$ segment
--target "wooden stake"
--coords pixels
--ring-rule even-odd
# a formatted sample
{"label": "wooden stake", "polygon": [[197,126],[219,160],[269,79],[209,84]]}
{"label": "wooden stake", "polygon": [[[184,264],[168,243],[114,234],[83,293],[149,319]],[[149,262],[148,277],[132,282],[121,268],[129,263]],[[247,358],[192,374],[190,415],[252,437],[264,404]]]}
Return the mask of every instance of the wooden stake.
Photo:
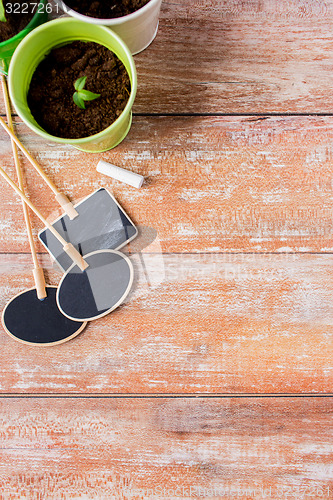
{"label": "wooden stake", "polygon": [[12,180],[0,166],[0,174],[12,188],[21,198],[30,207],[43,223],[52,233],[58,240],[62,245],[64,250],[78,267],[83,271],[88,267],[88,265],[80,254],[71,243],[66,242],[66,241],[43,216],[39,210],[35,206],[26,196]]}
{"label": "wooden stake", "polygon": [[57,201],[72,221],[78,214],[73,205],[68,198],[64,194],[60,192],[52,181],[48,177],[44,172],[36,161],[27,150],[17,137],[13,131],[7,125],[0,116],[0,124],[19,148],[39,174],[51,189],[55,195]]}
{"label": "wooden stake", "polygon": [[[43,271],[38,262],[36,248],[34,242],[29,214],[27,205],[22,201],[25,222],[34,266],[33,273],[38,299],[42,300],[47,296],[45,279]],[[3,93],[5,105],[8,124],[10,129],[13,130],[13,126],[7,85],[5,76],[2,74],[1,76]],[[24,192],[23,173],[21,168],[17,148],[12,138],[11,140],[12,150],[20,189]]]}

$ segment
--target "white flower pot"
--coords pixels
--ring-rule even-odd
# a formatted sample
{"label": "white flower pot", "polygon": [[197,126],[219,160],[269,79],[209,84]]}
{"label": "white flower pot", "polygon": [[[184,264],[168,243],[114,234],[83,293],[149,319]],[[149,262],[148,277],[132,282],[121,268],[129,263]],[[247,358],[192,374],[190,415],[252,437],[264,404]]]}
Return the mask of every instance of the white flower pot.
{"label": "white flower pot", "polygon": [[145,49],[155,38],[158,28],[159,14],[162,0],[151,0],[142,8],[126,16],[110,19],[100,19],[87,16],[79,13],[67,7],[66,3],[61,0],[55,0],[64,12],[71,16],[88,23],[107,26],[119,35],[126,44],[133,55],[138,53]]}

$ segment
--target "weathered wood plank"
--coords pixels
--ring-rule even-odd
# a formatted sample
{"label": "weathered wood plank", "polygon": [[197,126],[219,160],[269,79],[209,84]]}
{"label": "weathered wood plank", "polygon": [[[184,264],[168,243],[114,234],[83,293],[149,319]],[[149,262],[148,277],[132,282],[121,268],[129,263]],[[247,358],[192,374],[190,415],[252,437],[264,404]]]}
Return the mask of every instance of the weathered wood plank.
{"label": "weathered wood plank", "polygon": [[182,2],[163,0],[158,34],[153,44],[146,50],[135,57],[138,73],[139,88],[134,111],[140,113],[305,113],[332,113],[333,99],[331,90],[333,57],[332,53],[333,1],[286,0],[282,3],[275,0],[247,0],[236,2],[232,0],[189,0]]}
{"label": "weathered wood plank", "polygon": [[[116,149],[103,154],[91,155],[79,152],[73,148],[45,142],[27,130],[22,124],[18,125],[19,135],[58,186],[76,200],[87,195],[100,186],[109,187],[136,224],[156,229],[163,250],[167,252],[266,251],[332,251],[333,176],[332,171],[333,117],[277,117],[264,119],[245,117],[136,117],[128,138]],[[1,231],[0,252],[29,252],[20,201],[0,178],[1,205],[0,209]],[[96,165],[101,158],[144,175],[148,182],[140,191],[96,173]],[[57,206],[43,183],[29,167],[27,185],[31,197],[44,214],[50,214]],[[14,177],[9,143],[4,133],[0,133],[1,162]],[[33,218],[35,229],[42,228],[40,222]]]}
{"label": "weathered wood plank", "polygon": [[138,67],[139,89],[135,107],[135,112],[172,113],[314,113],[320,112],[332,113],[333,106],[332,85],[332,26],[333,4],[332,0],[316,2],[307,0],[278,2],[274,0],[246,0],[242,2],[214,0],[209,1],[191,0],[184,2],[163,0],[160,27],[156,40],[149,49],[134,58]]}
{"label": "weathered wood plank", "polygon": [[[333,278],[332,257],[328,255],[267,255],[175,254],[167,255],[147,253],[133,256],[136,278],[132,293],[123,306],[108,316],[90,324],[83,333],[68,343],[46,349],[27,346],[14,341],[1,330],[0,393],[4,393],[185,393],[333,393],[332,378]],[[33,286],[29,256],[0,256],[0,305],[2,310],[8,300],[20,291]],[[48,278],[55,285],[61,277],[48,267]]]}
{"label": "weathered wood plank", "polygon": [[2,498],[14,500],[24,498],[57,500],[62,498],[98,500],[125,499],[228,498],[232,496],[245,499],[318,498],[325,500],[332,498],[333,477],[331,424],[332,418],[332,398],[202,399],[115,400],[111,399],[4,399],[0,400],[1,444],[0,488]]}

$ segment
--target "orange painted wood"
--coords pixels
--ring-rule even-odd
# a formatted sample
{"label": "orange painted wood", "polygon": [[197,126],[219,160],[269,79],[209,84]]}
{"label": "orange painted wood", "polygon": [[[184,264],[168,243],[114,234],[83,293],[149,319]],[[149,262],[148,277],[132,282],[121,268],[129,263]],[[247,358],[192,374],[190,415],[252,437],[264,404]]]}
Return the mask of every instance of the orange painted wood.
{"label": "orange painted wood", "polygon": [[[109,152],[93,155],[82,153],[70,147],[45,142],[20,124],[17,129],[20,137],[58,187],[75,200],[88,195],[100,186],[107,186],[137,225],[155,229],[164,252],[237,252],[242,251],[269,252],[298,251],[305,252],[332,251],[333,155],[333,117],[273,117],[265,119],[250,117],[135,117],[129,136],[119,147]],[[0,188],[1,252],[29,252],[20,200],[1,179]],[[96,172],[97,163],[101,158],[146,176],[146,186],[137,190]],[[37,206],[46,215],[58,209],[48,189],[26,162],[27,191]],[[0,133],[2,144],[2,162],[7,171],[14,176],[13,163],[10,156],[10,144],[4,133]],[[33,218],[35,230],[42,228],[39,220]]]}
{"label": "orange painted wood", "polygon": [[332,113],[333,105],[332,82],[332,28],[333,0],[317,1],[301,0],[297,1],[255,0],[236,1],[232,0],[189,0],[182,2],[163,0],[159,31],[155,41],[148,50],[135,57],[138,70],[139,90],[134,111],[142,113],[292,113]]}
{"label": "orange painted wood", "polygon": [[[85,331],[68,343],[48,348],[30,347],[16,342],[1,330],[1,360],[0,387],[1,393],[48,393],[52,394],[67,393],[216,393],[333,393],[332,378],[333,271],[331,255],[274,255],[168,254],[148,253],[132,256],[136,277],[132,292],[121,307],[106,317],[89,324]],[[3,255],[0,260],[0,310],[18,292],[33,286],[30,256]],[[61,275],[51,270],[45,257],[47,281],[56,284]]]}
{"label": "orange painted wood", "polygon": [[332,30],[333,0],[304,0],[279,2],[275,0],[246,0],[242,1],[228,0],[189,0],[182,2],[163,0],[158,34],[152,45],[146,50],[135,57],[138,74],[138,92],[134,108],[135,113],[177,113],[332,113],[333,106],[332,83]]}
{"label": "orange painted wood", "polygon": [[235,498],[251,499],[312,498],[328,500],[332,497],[332,441],[331,436],[332,398],[308,398],[174,399],[70,399],[4,399],[0,400],[1,448],[0,486],[2,498],[46,498],[56,500],[60,498],[119,499],[229,498],[232,491]]}
{"label": "orange painted wood", "polygon": [[[139,84],[132,129],[126,140],[114,150],[94,156],[39,139],[17,119],[18,135],[61,189],[77,201],[102,185],[109,188],[140,229],[142,246],[149,232],[157,232],[156,240],[141,253],[132,255],[136,276],[133,289],[125,304],[112,314],[89,325],[83,333],[69,343],[42,350],[17,343],[0,328],[1,357],[0,368],[0,498],[9,499],[113,499],[182,498],[333,499],[331,427],[333,398],[322,396],[332,392],[332,327],[333,323],[332,218],[333,186],[332,168],[333,120],[332,68],[333,1],[189,0],[182,2],[163,0],[158,36],[150,48],[135,57]],[[19,200],[0,182],[0,310],[17,293],[33,285],[32,267]],[[146,187],[139,191],[96,174],[97,161],[102,158],[146,176]],[[45,215],[57,209],[44,184],[30,168],[26,189]],[[8,137],[0,130],[0,162],[14,176]],[[48,283],[56,284],[62,275],[51,267],[48,256],[42,255]],[[234,395],[229,398],[183,398],[202,393]],[[318,397],[273,397],[278,393],[323,395]],[[172,398],[137,397],[155,394],[179,394]],[[271,397],[234,397],[238,394],[265,394]],[[33,216],[35,234],[42,226]],[[135,253],[135,241],[128,250]]]}

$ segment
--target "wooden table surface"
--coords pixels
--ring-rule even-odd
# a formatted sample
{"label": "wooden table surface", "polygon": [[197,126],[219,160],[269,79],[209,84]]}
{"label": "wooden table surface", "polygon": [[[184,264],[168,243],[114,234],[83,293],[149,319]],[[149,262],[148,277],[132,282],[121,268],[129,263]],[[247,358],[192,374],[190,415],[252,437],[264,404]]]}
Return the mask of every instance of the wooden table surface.
{"label": "wooden table surface", "polygon": [[[77,337],[68,343],[44,349],[17,343],[1,329],[0,400],[0,499],[139,499],[218,498],[333,499],[332,389],[333,269],[333,0],[185,0],[163,0],[158,34],[152,46],[135,57],[139,84],[131,132],[121,145],[105,154],[88,154],[37,138],[16,116],[17,134],[58,186],[76,201],[101,186],[108,187],[142,232],[157,231],[156,240],[132,258],[136,274],[135,285],[125,304],[108,316],[92,323]],[[33,285],[30,258],[20,201],[2,181],[0,185],[0,300],[1,310],[13,295]],[[98,174],[95,167],[101,158],[144,175],[147,183],[140,191]],[[26,185],[29,195],[43,212],[49,214],[57,208],[34,171],[24,162],[28,176]],[[10,143],[5,133],[0,131],[1,164],[14,177]],[[61,276],[39,246],[48,281],[56,285]],[[35,235],[42,226],[33,216]]]}

